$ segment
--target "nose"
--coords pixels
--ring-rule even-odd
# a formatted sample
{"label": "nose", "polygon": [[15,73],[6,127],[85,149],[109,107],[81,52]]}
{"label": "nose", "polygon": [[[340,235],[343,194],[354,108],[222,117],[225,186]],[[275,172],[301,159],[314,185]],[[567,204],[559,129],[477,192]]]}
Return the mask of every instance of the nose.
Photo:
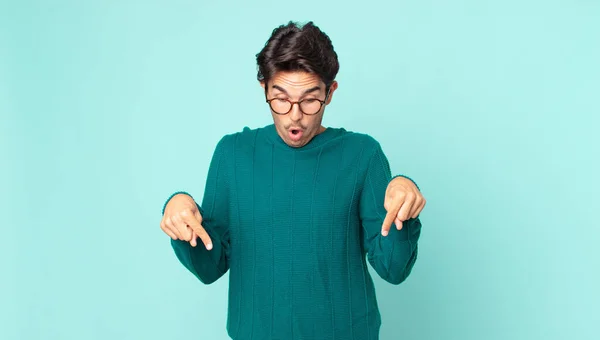
{"label": "nose", "polygon": [[289,115],[290,119],[296,122],[300,121],[303,117],[303,113],[300,110],[299,105],[298,103],[294,103],[290,112],[289,111]]}

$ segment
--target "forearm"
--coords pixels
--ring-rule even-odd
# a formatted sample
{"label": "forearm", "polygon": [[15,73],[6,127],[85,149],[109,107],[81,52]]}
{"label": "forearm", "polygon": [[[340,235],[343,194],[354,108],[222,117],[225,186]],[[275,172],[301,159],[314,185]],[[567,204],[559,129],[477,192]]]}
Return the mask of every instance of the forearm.
{"label": "forearm", "polygon": [[403,222],[403,228],[399,231],[393,226],[390,230],[388,236],[382,236],[380,232],[376,234],[370,242],[371,246],[367,253],[367,257],[372,266],[381,278],[388,282],[396,285],[402,283],[409,275],[413,267],[417,257],[418,249],[418,240],[420,235],[421,227],[420,220],[417,218],[409,220]]}

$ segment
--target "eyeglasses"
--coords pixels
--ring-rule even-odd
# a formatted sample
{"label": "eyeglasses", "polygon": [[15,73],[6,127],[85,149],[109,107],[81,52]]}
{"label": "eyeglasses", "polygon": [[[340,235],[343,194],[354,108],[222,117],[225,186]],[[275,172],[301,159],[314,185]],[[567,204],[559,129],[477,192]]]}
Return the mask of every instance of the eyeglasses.
{"label": "eyeglasses", "polygon": [[284,115],[289,113],[292,109],[294,104],[298,104],[300,110],[303,114],[310,115],[314,115],[318,113],[321,109],[323,105],[326,101],[329,94],[329,90],[325,99],[326,100],[321,100],[314,98],[305,99],[300,101],[291,101],[287,99],[282,98],[278,98],[268,99],[266,101],[269,105],[272,111],[279,115]]}

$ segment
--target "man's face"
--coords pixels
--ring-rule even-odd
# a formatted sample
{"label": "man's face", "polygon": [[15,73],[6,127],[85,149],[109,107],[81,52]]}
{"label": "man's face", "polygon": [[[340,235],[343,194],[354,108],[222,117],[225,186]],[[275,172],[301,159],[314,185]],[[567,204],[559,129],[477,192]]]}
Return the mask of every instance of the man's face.
{"label": "man's face", "polygon": [[[302,104],[308,107],[319,103],[314,100],[317,99],[323,101],[326,97],[326,86],[322,81],[319,76],[311,73],[303,72],[280,72],[275,74],[268,82],[266,92],[267,99],[286,99],[292,102],[306,100],[308,104]],[[304,114],[301,110],[298,104],[293,105],[291,110],[286,114],[278,114],[271,110],[277,132],[282,139],[291,147],[301,147],[307,144],[318,134],[326,130],[321,124],[325,107],[331,100],[332,95],[337,87],[337,83],[335,81],[330,88],[327,100],[316,114],[312,115]],[[261,83],[263,87],[266,85]]]}

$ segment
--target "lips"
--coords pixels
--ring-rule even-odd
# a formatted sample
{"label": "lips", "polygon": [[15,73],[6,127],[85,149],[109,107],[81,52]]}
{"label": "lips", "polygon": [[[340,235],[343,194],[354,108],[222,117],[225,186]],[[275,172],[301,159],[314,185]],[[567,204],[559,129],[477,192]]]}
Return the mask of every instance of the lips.
{"label": "lips", "polygon": [[299,141],[302,137],[304,132],[302,129],[296,128],[292,128],[288,129],[288,134],[290,139],[295,142]]}

